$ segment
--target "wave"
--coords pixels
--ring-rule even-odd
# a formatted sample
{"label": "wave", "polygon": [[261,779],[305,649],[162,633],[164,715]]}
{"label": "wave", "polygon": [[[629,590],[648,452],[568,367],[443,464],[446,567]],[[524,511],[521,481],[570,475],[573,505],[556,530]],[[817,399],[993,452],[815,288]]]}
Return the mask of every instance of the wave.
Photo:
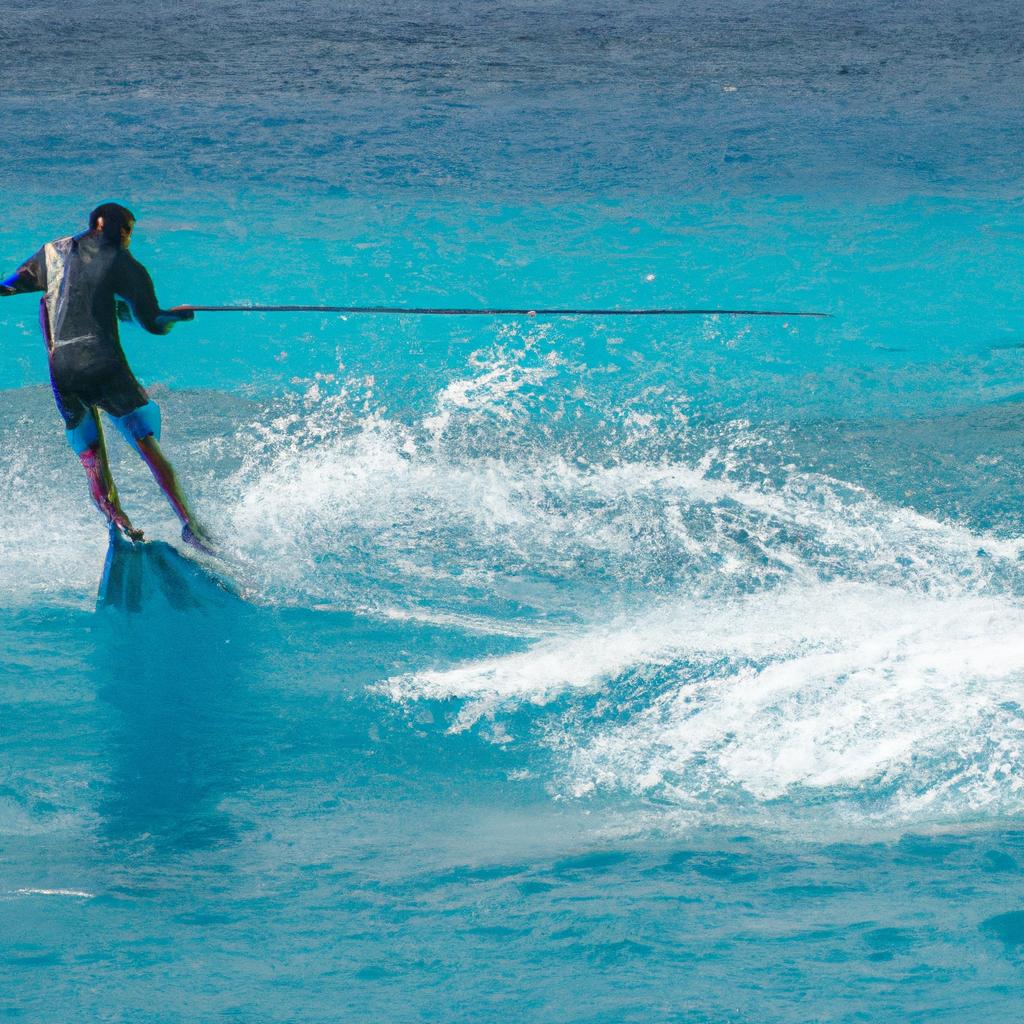
{"label": "wave", "polygon": [[525,652],[394,678],[381,687],[395,700],[459,700],[450,730],[463,731],[481,719],[512,714],[521,705],[554,706],[540,733],[562,764],[556,790],[576,798],[601,789],[627,791],[700,816],[732,820],[738,812],[781,803],[789,814],[827,801],[831,813],[888,822],[1024,812],[1024,715],[1018,699],[1024,675],[1024,607],[1001,598],[966,594],[935,596],[894,587],[840,581],[787,586],[725,602],[682,601],[543,640]]}
{"label": "wave", "polygon": [[[543,329],[517,348],[511,335],[474,357],[418,408],[389,412],[371,379],[321,374],[273,401],[184,393],[163,395],[183,471],[212,524],[247,570],[256,604],[345,610],[515,640],[517,652],[396,675],[375,688],[393,702],[443,701],[452,732],[487,724],[481,735],[550,758],[551,789],[561,797],[620,792],[683,815],[733,817],[816,809],[873,820],[936,820],[1023,812],[1020,686],[1024,673],[1022,539],[880,496],[879,489],[795,457],[792,427],[690,417],[687,397],[668,385],[624,395],[580,386],[580,370],[546,344]],[[5,413],[14,434],[0,485],[0,555],[5,603],[91,599],[105,541],[68,454],[33,425],[44,396],[18,392]],[[174,527],[151,483],[129,458],[117,467],[123,490],[161,530]],[[948,481],[963,480],[951,463]]]}

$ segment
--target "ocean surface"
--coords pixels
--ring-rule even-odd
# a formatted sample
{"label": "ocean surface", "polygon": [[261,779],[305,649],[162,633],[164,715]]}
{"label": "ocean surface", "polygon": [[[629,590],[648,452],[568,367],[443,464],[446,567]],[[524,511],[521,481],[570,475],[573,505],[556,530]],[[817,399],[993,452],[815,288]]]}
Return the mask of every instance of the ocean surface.
{"label": "ocean surface", "polygon": [[[139,217],[132,250],[151,271],[164,305],[246,303],[751,308],[828,311],[832,318],[458,318],[206,313],[163,338],[122,330],[133,368],[165,411],[163,443],[203,519],[229,554],[238,596],[189,582],[170,588],[153,562],[128,607],[96,607],[108,538],[53,407],[32,295],[0,301],[0,1020],[32,1022],[526,1022],[530,1024],[766,1024],[1024,1021],[1024,179],[1024,17],[1017,2],[710,2],[160,3],[9,5],[0,21],[0,270],[5,276],[48,239],[79,230],[98,201],[121,200]],[[126,510],[149,537],[177,542],[175,522],[144,468],[115,436],[111,455]]]}

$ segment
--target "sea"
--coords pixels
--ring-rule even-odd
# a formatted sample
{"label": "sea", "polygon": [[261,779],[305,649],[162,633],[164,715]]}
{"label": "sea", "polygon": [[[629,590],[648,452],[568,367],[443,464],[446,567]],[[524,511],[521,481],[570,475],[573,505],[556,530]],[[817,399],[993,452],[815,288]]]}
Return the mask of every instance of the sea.
{"label": "sea", "polygon": [[[1024,12],[1016,0],[494,0],[43,1],[7,5],[0,21],[0,271],[5,277],[49,239],[83,230],[95,204],[119,200],[138,216],[132,252],[150,270],[163,306],[275,304],[620,309],[663,307],[828,312],[827,318],[702,315],[667,317],[200,313],[164,337],[122,327],[127,358],[163,412],[163,448],[227,560],[228,587],[166,584],[154,560],[128,603],[97,601],[108,538],[52,402],[34,295],[0,299],[0,1020],[42,1024],[336,1024],[812,1024],[1024,1022],[1024,176]],[[138,459],[107,425],[112,464],[125,509],[150,538],[181,546],[176,520]]]}

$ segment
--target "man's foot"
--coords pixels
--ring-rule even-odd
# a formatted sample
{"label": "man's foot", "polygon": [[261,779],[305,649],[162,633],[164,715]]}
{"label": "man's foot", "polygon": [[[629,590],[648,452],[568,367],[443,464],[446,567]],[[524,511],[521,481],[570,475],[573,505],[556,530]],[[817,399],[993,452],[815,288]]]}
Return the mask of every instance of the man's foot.
{"label": "man's foot", "polygon": [[122,513],[119,515],[115,515],[110,521],[110,526],[117,529],[125,538],[133,542],[142,542],[144,539],[144,532],[140,529],[134,528],[126,516]]}
{"label": "man's foot", "polygon": [[212,541],[206,533],[198,524],[192,523],[183,524],[181,535],[184,542],[198,551],[207,555],[216,556],[217,552],[212,545]]}

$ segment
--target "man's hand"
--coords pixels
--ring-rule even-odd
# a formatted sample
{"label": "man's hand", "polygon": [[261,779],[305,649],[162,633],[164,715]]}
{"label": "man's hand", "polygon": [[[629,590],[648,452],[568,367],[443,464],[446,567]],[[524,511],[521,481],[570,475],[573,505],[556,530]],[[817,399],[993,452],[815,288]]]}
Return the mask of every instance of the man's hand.
{"label": "man's hand", "polygon": [[192,309],[186,306],[177,306],[162,312],[155,319],[155,323],[159,327],[161,332],[165,334],[177,323],[194,320],[195,313]]}
{"label": "man's hand", "polygon": [[0,296],[10,296],[16,294],[16,292],[14,288],[4,284],[0,284]]}

